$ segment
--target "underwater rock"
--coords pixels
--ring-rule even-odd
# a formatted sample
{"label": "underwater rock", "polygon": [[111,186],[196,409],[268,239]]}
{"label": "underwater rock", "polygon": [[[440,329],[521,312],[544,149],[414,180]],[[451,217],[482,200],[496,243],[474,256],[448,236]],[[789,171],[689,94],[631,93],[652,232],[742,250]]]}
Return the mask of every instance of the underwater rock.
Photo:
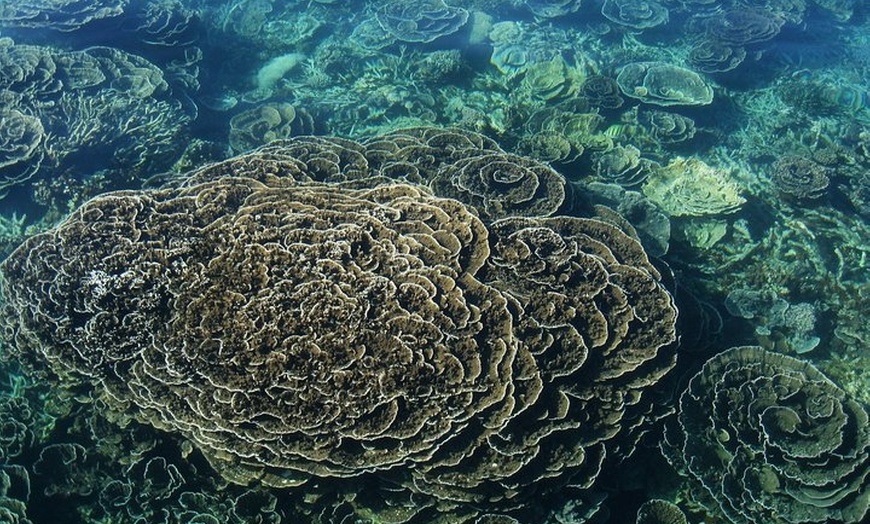
{"label": "underwater rock", "polygon": [[[610,222],[570,217],[521,216],[477,196],[488,183],[500,188],[528,177],[521,190],[547,199],[546,166],[489,148],[491,141],[473,133],[425,128],[375,138],[367,143],[310,137],[273,143],[261,150],[194,172],[182,185],[157,190],[108,193],[91,200],[56,228],[31,238],[3,263],[3,334],[13,356],[68,384],[89,389],[113,409],[192,441],[228,481],[283,486],[368,475],[390,484],[382,497],[403,496],[511,510],[530,497],[569,483],[583,489],[593,484],[605,459],[616,461],[630,453],[647,425],[669,410],[643,392],[673,368],[676,308],[639,242]],[[424,187],[383,176],[419,163],[419,177],[454,181],[448,200]],[[523,202],[518,209],[545,214],[552,206]],[[345,173],[345,183],[316,181],[326,172]]]}
{"label": "underwater rock", "polygon": [[698,74],[687,69],[664,62],[637,62],[626,65],[620,70],[616,80],[623,94],[646,103],[663,106],[682,105],[705,105],[711,103],[713,98],[713,90]]}
{"label": "underwater rock", "polygon": [[655,170],[647,179],[642,188],[645,195],[671,216],[705,216],[732,213],[736,211],[746,202],[740,195],[740,188],[731,180],[727,173],[708,165],[698,158],[689,158],[677,157],[671,163]]}
{"label": "underwater rock", "polygon": [[670,461],[693,481],[702,485],[724,515],[735,524],[768,523],[772,524],[830,522],[853,524],[865,522],[870,502],[870,430],[867,408],[855,401],[808,362],[755,347],[737,347],[716,355],[690,380],[687,390],[681,395],[677,423],[668,427],[663,450]]}

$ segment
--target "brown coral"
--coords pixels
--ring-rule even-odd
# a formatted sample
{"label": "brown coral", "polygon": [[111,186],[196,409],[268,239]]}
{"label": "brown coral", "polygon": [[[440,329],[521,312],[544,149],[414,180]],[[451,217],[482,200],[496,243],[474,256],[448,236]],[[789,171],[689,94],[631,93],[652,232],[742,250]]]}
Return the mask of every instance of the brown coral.
{"label": "brown coral", "polygon": [[821,522],[864,523],[870,503],[867,492],[870,481],[870,430],[867,408],[849,397],[808,362],[755,347],[738,347],[723,352],[706,362],[702,370],[692,378],[681,398],[677,426],[668,432],[666,455],[682,471],[701,485],[730,521],[737,524],[763,522],[775,524]]}
{"label": "brown coral", "polygon": [[[421,128],[374,139],[366,145],[335,139],[306,138],[275,143],[259,151],[198,171],[183,186],[152,191],[110,193],[93,199],[55,229],[30,239],[2,265],[5,298],[2,325],[16,357],[48,367],[64,381],[92,387],[115,409],[192,440],[228,480],[281,486],[368,474],[410,493],[451,504],[465,502],[511,510],[530,494],[565,484],[591,486],[606,456],[616,460],[630,453],[647,423],[663,413],[643,393],[674,365],[675,307],[638,241],[608,222],[570,217],[479,217],[474,205],[491,206],[468,190],[442,199],[420,184],[390,182],[374,168],[391,166],[389,151],[428,150],[444,162],[436,166],[434,181],[452,168],[456,180],[473,187],[493,162],[514,166],[505,169],[544,173],[545,166],[489,148],[480,135]],[[342,157],[356,162],[335,161],[333,173],[351,173],[340,183],[321,182],[322,173],[307,173],[310,166]],[[403,165],[427,156],[404,156]],[[523,210],[543,211],[530,202]]]}
{"label": "brown coral", "polygon": [[824,195],[830,181],[825,167],[808,158],[800,156],[784,156],[773,163],[771,178],[778,190],[787,196],[799,200],[812,200],[817,199]]}
{"label": "brown coral", "polygon": [[229,140],[232,150],[238,153],[245,152],[266,144],[274,140],[300,135],[309,135],[314,133],[314,120],[308,111],[288,103],[267,103],[234,115],[230,120],[230,129]]}
{"label": "brown coral", "polygon": [[43,156],[41,146],[45,137],[45,133],[42,123],[39,118],[25,114],[16,109],[0,109],[0,189],[13,185],[29,178],[39,169]]}

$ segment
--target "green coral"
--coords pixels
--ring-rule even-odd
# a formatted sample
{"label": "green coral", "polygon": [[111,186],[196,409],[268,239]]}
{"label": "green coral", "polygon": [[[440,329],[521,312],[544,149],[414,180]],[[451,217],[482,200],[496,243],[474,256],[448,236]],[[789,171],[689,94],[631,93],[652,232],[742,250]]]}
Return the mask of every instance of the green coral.
{"label": "green coral", "polygon": [[643,186],[643,193],[671,216],[703,216],[733,213],[746,201],[740,194],[740,188],[725,171],[712,167],[699,159],[678,157],[667,165],[654,170]]}

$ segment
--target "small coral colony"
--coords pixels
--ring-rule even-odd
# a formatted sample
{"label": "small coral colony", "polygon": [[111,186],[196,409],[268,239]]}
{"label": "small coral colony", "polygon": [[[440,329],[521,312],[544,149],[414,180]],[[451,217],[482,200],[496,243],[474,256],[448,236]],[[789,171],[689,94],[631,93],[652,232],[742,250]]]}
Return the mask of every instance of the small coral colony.
{"label": "small coral colony", "polygon": [[870,246],[870,11],[860,0],[92,0],[22,0],[0,3],[0,449],[0,523],[183,523],[448,524],[683,523],[860,524],[870,518],[870,330],[866,318]]}

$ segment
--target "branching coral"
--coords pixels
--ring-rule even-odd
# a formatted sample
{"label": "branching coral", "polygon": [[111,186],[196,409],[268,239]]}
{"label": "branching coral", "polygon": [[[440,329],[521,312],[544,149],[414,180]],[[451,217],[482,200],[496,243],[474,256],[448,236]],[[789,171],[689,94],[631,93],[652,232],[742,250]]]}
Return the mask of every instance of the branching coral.
{"label": "branching coral", "polygon": [[866,407],[853,400],[809,363],[755,347],[740,347],[728,350],[712,358],[691,380],[680,400],[678,424],[668,435],[667,456],[689,477],[702,485],[730,521],[739,524],[761,522],[774,524],[823,522],[864,523],[870,500],[867,495],[870,481],[870,426]]}
{"label": "branching coral", "polygon": [[[424,128],[399,132],[361,144],[345,140],[308,138],[285,141],[195,173],[182,186],[150,191],[109,193],[93,199],[55,229],[30,239],[3,264],[3,330],[21,361],[40,363],[65,382],[92,387],[114,409],[192,440],[228,480],[282,486],[367,474],[394,485],[384,493],[510,509],[521,505],[526,496],[568,483],[591,486],[605,457],[616,460],[631,452],[646,423],[664,413],[643,393],[673,366],[676,309],[638,241],[610,222],[569,217],[519,216],[480,197],[479,188],[534,180],[528,199],[545,198],[547,168],[528,159],[508,155],[477,134]],[[382,174],[420,162],[419,178],[431,180],[436,195],[422,185],[392,181]],[[517,209],[544,216],[552,211],[529,200]],[[328,174],[345,174],[345,183],[317,181]]]}

